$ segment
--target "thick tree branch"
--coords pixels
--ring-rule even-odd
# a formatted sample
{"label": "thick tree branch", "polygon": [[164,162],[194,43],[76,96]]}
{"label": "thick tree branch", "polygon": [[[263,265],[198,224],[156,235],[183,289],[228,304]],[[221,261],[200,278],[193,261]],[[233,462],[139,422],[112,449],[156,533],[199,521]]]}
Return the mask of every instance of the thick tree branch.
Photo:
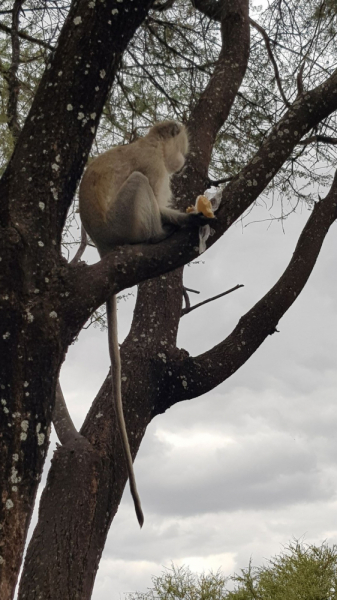
{"label": "thick tree branch", "polygon": [[302,137],[337,109],[337,69],[328,79],[314,89],[304,93],[294,101],[291,107],[274,127],[260,148],[248,163],[225,188],[222,194],[222,201],[217,213],[217,220],[216,233],[209,241],[208,246],[212,245],[243,213],[258,197],[266,188],[269,183],[280,169]]}
{"label": "thick tree branch", "polygon": [[55,310],[63,318],[67,328],[76,336],[91,314],[112,295],[141,282],[158,277],[190,262],[198,255],[199,234],[197,230],[181,230],[159,244],[149,244],[117,247],[114,251],[105,256],[102,260],[92,265],[81,263],[77,266],[68,265],[62,269],[69,294]]}
{"label": "thick tree branch", "polygon": [[223,2],[220,0],[191,0],[192,5],[206,16],[213,20],[217,21],[221,21],[221,15],[223,8]]}
{"label": "thick tree branch", "polygon": [[[319,254],[326,235],[331,225],[337,218],[337,174],[335,174],[333,184],[326,198],[316,203],[299,239],[296,248],[288,266],[278,281],[260,301],[240,319],[238,324],[230,335],[222,342],[210,350],[194,358],[186,358],[177,362],[171,361],[164,367],[164,371],[172,373],[166,380],[171,382],[171,386],[163,384],[167,394],[167,405],[160,408],[164,410],[179,400],[191,399],[213,389],[228,378],[245,363],[266,339],[270,335],[274,333],[280,320],[301,293],[311,274]],[[181,379],[182,373],[187,383],[186,387],[176,386],[172,392],[172,382]]]}
{"label": "thick tree branch", "polygon": [[[213,147],[217,134],[227,118],[245,74],[249,56],[250,36],[248,5],[248,0],[222,0],[217,5],[221,22],[221,30],[222,46],[216,66],[207,86],[200,96],[192,111],[188,124],[190,139],[190,150],[185,169],[184,178],[177,187],[177,195],[180,199],[180,206],[187,206],[187,201],[204,191]],[[185,194],[187,189],[190,195]]]}

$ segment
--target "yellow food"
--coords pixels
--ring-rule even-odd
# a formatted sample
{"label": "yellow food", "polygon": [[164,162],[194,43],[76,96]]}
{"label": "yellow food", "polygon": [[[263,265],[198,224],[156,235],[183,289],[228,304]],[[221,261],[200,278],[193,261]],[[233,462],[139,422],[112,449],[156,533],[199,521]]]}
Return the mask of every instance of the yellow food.
{"label": "yellow food", "polygon": [[210,218],[214,218],[214,214],[212,208],[210,200],[206,197],[201,195],[197,197],[196,208],[197,212],[201,212],[204,216]]}

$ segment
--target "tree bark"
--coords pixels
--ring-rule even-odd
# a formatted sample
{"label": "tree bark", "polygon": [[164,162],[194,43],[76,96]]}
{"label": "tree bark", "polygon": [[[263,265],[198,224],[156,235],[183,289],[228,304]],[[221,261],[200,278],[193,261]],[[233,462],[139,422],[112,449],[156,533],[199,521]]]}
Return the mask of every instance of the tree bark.
{"label": "tree bark", "polygon": [[139,0],[135,11],[132,0],[125,0],[112,15],[112,3],[74,1],[61,33],[58,45],[49,62],[8,166],[0,182],[0,258],[1,262],[0,285],[1,328],[0,333],[1,438],[0,455],[1,498],[0,511],[0,600],[12,600],[20,567],[24,545],[47,449],[56,382],[60,366],[73,333],[61,316],[64,300],[68,295],[65,261],[60,257],[60,243],[64,222],[91,145],[104,102],[112,83],[121,54],[148,11],[152,0]]}

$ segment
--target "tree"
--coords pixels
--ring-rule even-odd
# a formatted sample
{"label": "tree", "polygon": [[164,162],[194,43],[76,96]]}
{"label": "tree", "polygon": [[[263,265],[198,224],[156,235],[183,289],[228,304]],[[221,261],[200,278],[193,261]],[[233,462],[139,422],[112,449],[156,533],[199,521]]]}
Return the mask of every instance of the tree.
{"label": "tree", "polygon": [[[125,415],[134,458],[150,421],[175,403],[201,395],[227,379],[248,360],[275,328],[303,289],[313,269],[325,237],[337,214],[337,176],[323,201],[313,189],[304,195],[305,184],[329,184],[329,166],[322,178],[314,167],[334,160],[337,71],[320,57],[331,60],[335,35],[332,19],[335,4],[294,2],[289,10],[280,2],[271,3],[261,18],[264,28],[248,16],[248,0],[201,0],[158,3],[152,0],[99,2],[74,0],[69,7],[63,2],[31,3],[15,0],[14,5],[4,5],[4,64],[0,65],[4,81],[2,97],[3,125],[8,131],[2,151],[3,161],[13,145],[14,149],[0,181],[1,301],[0,369],[1,373],[1,532],[0,589],[3,600],[12,599],[19,572],[27,531],[46,454],[56,393],[54,420],[61,443],[55,454],[40,505],[39,521],[27,551],[18,599],[54,598],[89,599],[105,540],[119,503],[127,476],[111,399],[109,378],[104,382],[78,434],[63,406],[62,392],[57,385],[59,370],[69,345],[107,297],[139,283],[137,302],[130,332],[121,349]],[[285,197],[290,194],[315,204],[289,265],[270,291],[242,317],[230,335],[214,348],[194,358],[175,346],[183,295],[182,266],[198,256],[198,232],[178,232],[158,246],[122,247],[92,266],[80,261],[85,242],[71,262],[62,257],[61,246],[66,218],[103,112],[103,125],[96,138],[101,146],[110,143],[103,127],[109,122],[117,139],[125,140],[154,118],[175,115],[189,124],[191,150],[184,175],[174,180],[176,203],[183,211],[217,176],[224,184],[215,235],[208,241],[211,246],[269,189],[278,189]],[[177,93],[173,64],[183,70],[191,62]],[[58,18],[37,17],[46,8],[58,11]],[[37,66],[33,82],[30,78],[30,58]],[[191,20],[186,28],[181,12]],[[287,52],[293,52],[294,60],[287,60]],[[256,32],[250,43],[250,28]],[[21,14],[26,27],[20,29]]]}
{"label": "tree", "polygon": [[171,568],[165,569],[160,576],[156,576],[152,577],[153,586],[145,593],[138,592],[128,595],[128,600],[225,600],[227,597],[227,583],[228,579],[219,571],[215,573],[211,572],[207,574],[203,573],[199,575],[194,573],[187,567],[177,567],[173,564]]}
{"label": "tree", "polygon": [[196,575],[187,567],[178,568],[174,566],[166,570],[159,576],[152,578],[153,586],[145,593],[138,592],[134,594],[129,594],[128,600],[182,600],[186,599],[197,600],[268,600],[272,598],[276,600],[336,600],[337,550],[335,546],[330,547],[324,543],[320,546],[310,545],[293,541],[282,553],[269,560],[267,565],[255,567],[251,564],[239,574],[227,577],[220,572]]}
{"label": "tree", "polygon": [[285,551],[269,560],[269,564],[255,569],[250,563],[249,568],[242,570],[241,575],[236,575],[232,578],[236,583],[236,591],[228,593],[228,600],[253,600],[257,598],[264,600],[271,597],[277,600],[295,599],[302,600],[336,600],[336,558],[336,546],[329,547],[325,542],[321,546],[309,545],[297,542],[291,542]]}

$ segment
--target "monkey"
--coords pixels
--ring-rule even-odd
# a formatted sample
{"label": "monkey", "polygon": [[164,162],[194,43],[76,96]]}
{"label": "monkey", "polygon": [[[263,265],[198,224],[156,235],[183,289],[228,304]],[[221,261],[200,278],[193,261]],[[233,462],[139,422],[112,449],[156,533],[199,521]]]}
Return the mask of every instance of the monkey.
{"label": "monkey", "polygon": [[[178,229],[203,226],[215,220],[203,216],[201,213],[183,213],[170,207],[172,195],[170,182],[172,175],[182,170],[188,150],[188,135],[184,125],[176,121],[170,120],[157,123],[151,127],[145,136],[130,144],[115,147],[98,156],[89,163],[81,182],[79,190],[79,207],[82,224],[96,246],[102,258],[116,246],[126,244],[157,243],[165,239]],[[108,335],[111,364],[112,392],[115,404],[115,410],[127,466],[130,488],[139,524],[142,528],[144,518],[135,480],[132,458],[124,418],[121,391],[121,371],[117,332],[116,296],[112,296],[107,302]]]}

